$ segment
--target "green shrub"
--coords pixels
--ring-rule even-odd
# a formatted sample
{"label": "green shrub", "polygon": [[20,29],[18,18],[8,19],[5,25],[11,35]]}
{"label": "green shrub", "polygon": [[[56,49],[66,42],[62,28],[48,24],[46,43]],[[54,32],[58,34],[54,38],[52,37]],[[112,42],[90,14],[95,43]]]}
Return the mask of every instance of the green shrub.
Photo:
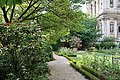
{"label": "green shrub", "polygon": [[103,40],[103,42],[115,42],[115,37],[104,37]]}
{"label": "green shrub", "polygon": [[99,53],[110,54],[116,55],[114,54],[120,54],[120,49],[118,48],[119,49],[113,48],[115,49],[102,49],[98,50]]}
{"label": "green shrub", "polygon": [[45,80],[45,76],[46,74],[49,70],[48,64],[46,62],[49,58],[50,54],[47,52],[50,52],[50,48],[46,47],[47,43],[46,45],[42,40],[39,29],[35,26],[26,26],[14,24],[15,25],[9,26],[5,26],[7,27],[0,28],[0,44],[1,42],[0,51],[1,51],[0,56],[0,80],[43,80],[43,77]]}
{"label": "green shrub", "polygon": [[94,47],[90,47],[88,50],[91,52],[96,52],[98,50]]}
{"label": "green shrub", "polygon": [[105,37],[102,39],[104,40],[94,46],[98,49],[108,49],[115,48],[116,44],[115,46],[115,38],[113,37]]}
{"label": "green shrub", "polygon": [[77,63],[76,62],[76,61],[66,55],[62,55],[65,57],[70,61]]}
{"label": "green shrub", "polygon": [[59,54],[68,55],[73,55],[74,53],[72,49],[68,48],[67,48],[61,47],[63,48],[60,48],[58,52]]}
{"label": "green shrub", "polygon": [[61,46],[62,48],[62,43],[59,39],[58,41],[57,39],[56,44],[51,44],[51,45],[53,49],[53,51],[58,51]]}
{"label": "green shrub", "polygon": [[98,50],[102,48],[100,43],[96,43],[98,44],[95,44],[95,48],[98,49]]}
{"label": "green shrub", "polygon": [[110,49],[115,47],[115,43],[113,42],[101,42],[100,46],[102,47],[100,48],[106,49]]}

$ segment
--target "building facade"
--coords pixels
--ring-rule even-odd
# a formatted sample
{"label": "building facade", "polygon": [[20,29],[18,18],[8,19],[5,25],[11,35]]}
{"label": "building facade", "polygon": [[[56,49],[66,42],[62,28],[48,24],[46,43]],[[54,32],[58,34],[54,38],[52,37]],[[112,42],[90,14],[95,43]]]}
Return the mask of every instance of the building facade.
{"label": "building facade", "polygon": [[86,4],[87,9],[87,13],[90,14],[91,17],[97,17],[98,21],[98,25],[100,26],[96,27],[101,30],[101,32],[103,35],[103,37],[111,36],[116,38],[116,40],[120,40],[120,0],[91,0],[90,2]]}

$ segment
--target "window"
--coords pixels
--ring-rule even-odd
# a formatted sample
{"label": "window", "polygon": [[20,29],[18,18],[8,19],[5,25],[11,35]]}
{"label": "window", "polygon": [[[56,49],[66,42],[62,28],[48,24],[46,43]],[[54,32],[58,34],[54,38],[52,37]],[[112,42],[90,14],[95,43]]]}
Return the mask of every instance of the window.
{"label": "window", "polygon": [[112,23],[110,23],[110,32],[113,33],[114,31],[114,24]]}
{"label": "window", "polygon": [[100,5],[100,1],[98,0],[97,6],[98,4],[97,8],[98,6],[98,10],[99,12]]}
{"label": "window", "polygon": [[110,0],[110,7],[113,8],[113,0]]}
{"label": "window", "polygon": [[118,3],[117,8],[120,8],[120,4],[119,5]]}
{"label": "window", "polygon": [[103,34],[102,27],[102,23],[100,23],[100,27],[99,27],[101,31],[101,34]]}
{"label": "window", "polygon": [[120,0],[118,0],[118,3],[117,8],[120,8]]}
{"label": "window", "polygon": [[93,11],[92,7],[93,8],[92,4],[91,3],[91,17],[93,14],[92,10]]}
{"label": "window", "polygon": [[95,15],[96,13],[96,2],[95,0],[95,6],[94,4],[95,11]]}
{"label": "window", "polygon": [[101,2],[101,10],[102,8],[102,0]]}
{"label": "window", "polygon": [[118,32],[120,32],[120,25],[118,28]]}

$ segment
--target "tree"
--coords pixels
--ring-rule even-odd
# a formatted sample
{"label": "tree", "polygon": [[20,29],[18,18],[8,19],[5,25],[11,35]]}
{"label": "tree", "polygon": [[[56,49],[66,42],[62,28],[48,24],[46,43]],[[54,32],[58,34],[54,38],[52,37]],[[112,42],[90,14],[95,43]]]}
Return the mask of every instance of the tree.
{"label": "tree", "polygon": [[[68,0],[61,2],[61,0],[60,1],[58,0],[54,1],[56,0],[0,0],[0,6],[1,10],[3,13],[4,21],[7,23],[10,23],[18,21],[30,20],[34,19],[42,14],[43,11],[51,11],[55,13],[55,14],[60,16],[61,15],[62,17],[65,13],[65,12],[69,10],[64,6],[70,6],[67,8],[71,9],[70,8],[71,5],[69,4],[70,2],[71,1],[71,3],[83,2],[84,0]],[[59,6],[59,8],[62,8],[63,10],[63,11],[60,12],[60,11],[58,8],[59,12],[58,15],[57,12],[56,12],[58,7],[56,7],[56,10],[55,7],[53,11],[53,6],[55,4],[57,3],[55,3],[56,1]],[[60,6],[60,2],[61,4],[62,2],[62,6]],[[63,3],[66,2],[65,4]],[[64,12],[65,8],[66,10],[66,11],[65,10]],[[51,7],[52,9],[50,9]],[[5,24],[7,25],[9,24]],[[65,7],[62,7],[63,6]]]}
{"label": "tree", "polygon": [[73,35],[79,37],[82,41],[82,47],[83,49],[86,48],[92,47],[97,40],[98,40],[101,35],[102,34],[97,33],[101,30],[96,29],[97,23],[97,22],[96,18],[90,18],[86,17],[86,19],[85,17],[82,23],[84,25],[84,29],[79,32],[72,32],[71,35],[72,37]]}

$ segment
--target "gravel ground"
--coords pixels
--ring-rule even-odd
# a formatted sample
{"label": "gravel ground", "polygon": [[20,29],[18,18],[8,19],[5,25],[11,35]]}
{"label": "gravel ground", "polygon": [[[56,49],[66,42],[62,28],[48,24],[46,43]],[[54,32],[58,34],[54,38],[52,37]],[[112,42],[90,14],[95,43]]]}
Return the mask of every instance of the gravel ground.
{"label": "gravel ground", "polygon": [[84,79],[86,78],[70,66],[69,61],[65,58],[61,56],[55,55],[54,53],[54,58],[55,60],[48,63],[50,67],[51,73],[50,77],[49,75],[49,80],[86,80],[88,79]]}

